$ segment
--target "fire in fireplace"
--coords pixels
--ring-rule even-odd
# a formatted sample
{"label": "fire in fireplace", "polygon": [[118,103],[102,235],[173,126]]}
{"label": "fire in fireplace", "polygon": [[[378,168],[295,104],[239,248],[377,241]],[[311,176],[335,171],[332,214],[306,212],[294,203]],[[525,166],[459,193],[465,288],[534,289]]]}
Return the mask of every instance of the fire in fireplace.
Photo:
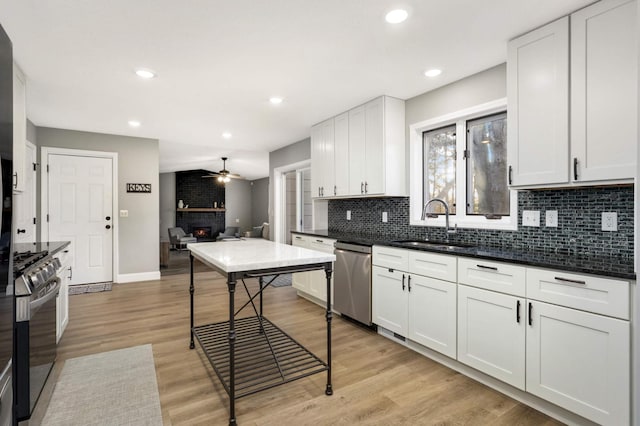
{"label": "fire in fireplace", "polygon": [[204,226],[195,226],[192,228],[192,232],[193,236],[199,239],[211,238],[211,232],[212,228],[209,226],[210,227]]}

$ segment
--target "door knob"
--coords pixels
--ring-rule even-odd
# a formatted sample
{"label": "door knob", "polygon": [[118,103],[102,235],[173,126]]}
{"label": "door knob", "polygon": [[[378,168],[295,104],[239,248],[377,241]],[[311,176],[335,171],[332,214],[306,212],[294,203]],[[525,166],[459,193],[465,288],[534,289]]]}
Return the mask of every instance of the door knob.
{"label": "door knob", "polygon": [[110,225],[106,225],[105,227],[106,229],[110,229],[112,227]]}
{"label": "door knob", "polygon": [[106,216],[106,218],[105,218],[107,221],[111,219],[111,217],[110,216]]}

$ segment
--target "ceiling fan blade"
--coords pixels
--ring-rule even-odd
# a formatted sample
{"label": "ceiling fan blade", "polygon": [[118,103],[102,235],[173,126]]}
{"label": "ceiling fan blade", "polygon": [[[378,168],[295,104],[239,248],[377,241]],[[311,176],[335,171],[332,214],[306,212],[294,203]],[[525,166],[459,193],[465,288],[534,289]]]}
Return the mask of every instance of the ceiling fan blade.
{"label": "ceiling fan blade", "polygon": [[228,176],[227,177],[235,179],[243,180],[247,179],[244,177],[236,174],[232,174],[230,173],[226,175]]}

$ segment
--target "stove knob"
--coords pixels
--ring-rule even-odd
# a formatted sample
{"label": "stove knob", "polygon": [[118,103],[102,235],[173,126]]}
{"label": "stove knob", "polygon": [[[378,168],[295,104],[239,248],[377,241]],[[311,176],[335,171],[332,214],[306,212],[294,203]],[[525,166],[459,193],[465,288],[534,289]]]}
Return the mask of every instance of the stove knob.
{"label": "stove knob", "polygon": [[54,257],[53,262],[56,272],[61,266],[61,262],[59,258],[55,258]]}

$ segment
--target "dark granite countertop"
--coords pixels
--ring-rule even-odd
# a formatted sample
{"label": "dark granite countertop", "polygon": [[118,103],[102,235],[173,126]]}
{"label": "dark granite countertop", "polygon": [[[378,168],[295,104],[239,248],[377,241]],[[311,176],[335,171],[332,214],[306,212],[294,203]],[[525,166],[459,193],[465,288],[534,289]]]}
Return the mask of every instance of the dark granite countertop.
{"label": "dark granite countertop", "polygon": [[382,245],[469,257],[497,261],[504,261],[517,264],[555,269],[571,272],[584,273],[632,280],[636,279],[633,258],[612,256],[594,256],[555,251],[542,251],[479,246],[467,247],[438,246],[422,247],[406,247],[393,241],[405,239],[390,236],[359,234],[339,233],[326,230],[308,230],[295,233],[335,239],[341,242],[368,245]]}

